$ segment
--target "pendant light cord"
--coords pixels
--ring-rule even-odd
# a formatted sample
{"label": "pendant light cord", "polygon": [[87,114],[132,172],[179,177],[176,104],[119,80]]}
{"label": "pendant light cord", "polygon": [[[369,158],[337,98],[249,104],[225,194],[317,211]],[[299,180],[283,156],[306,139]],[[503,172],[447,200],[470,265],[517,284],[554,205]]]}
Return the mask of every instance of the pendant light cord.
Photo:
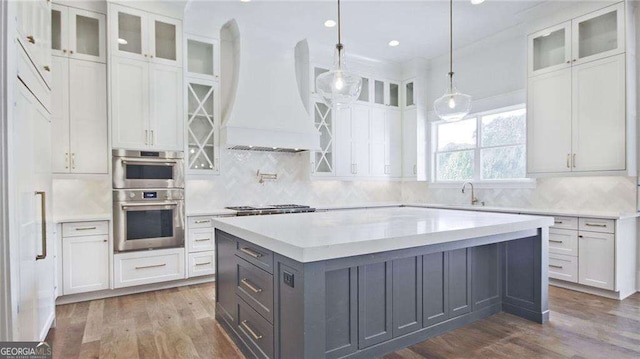
{"label": "pendant light cord", "polygon": [[452,93],[453,89],[453,74],[454,76],[453,67],[453,0],[450,0],[450,71],[448,75],[449,75],[450,79],[450,90]]}
{"label": "pendant light cord", "polygon": [[338,35],[338,41],[336,45],[336,48],[338,52],[338,59],[337,68],[340,69],[341,65],[340,61],[341,57],[341,52],[343,48],[343,45],[341,41],[341,11],[340,0],[337,0],[338,8],[337,21],[338,19],[338,27],[337,31]]}

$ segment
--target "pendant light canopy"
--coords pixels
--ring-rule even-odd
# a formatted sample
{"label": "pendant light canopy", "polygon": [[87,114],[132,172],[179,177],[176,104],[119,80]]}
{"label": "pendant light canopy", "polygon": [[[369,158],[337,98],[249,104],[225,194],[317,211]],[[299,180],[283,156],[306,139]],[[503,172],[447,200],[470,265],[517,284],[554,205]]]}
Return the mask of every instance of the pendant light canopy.
{"label": "pendant light canopy", "polygon": [[449,78],[449,87],[443,96],[434,101],[434,109],[439,118],[445,121],[450,122],[458,121],[464,118],[471,110],[471,96],[462,93],[458,91],[454,84],[453,77],[454,74],[453,69],[453,0],[450,0],[450,70],[448,74]]}
{"label": "pendant light canopy", "polygon": [[348,71],[345,64],[344,49],[341,39],[341,25],[340,0],[338,0],[338,41],[335,52],[333,70],[320,74],[316,79],[316,92],[321,95],[328,106],[348,106],[359,97],[362,87],[362,79],[357,75]]}

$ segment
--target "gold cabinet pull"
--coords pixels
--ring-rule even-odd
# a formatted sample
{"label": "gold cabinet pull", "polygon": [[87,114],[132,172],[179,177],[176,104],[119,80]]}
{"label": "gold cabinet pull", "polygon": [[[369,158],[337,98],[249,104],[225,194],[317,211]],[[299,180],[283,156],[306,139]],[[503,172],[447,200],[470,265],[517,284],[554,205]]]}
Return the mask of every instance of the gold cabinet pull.
{"label": "gold cabinet pull", "polygon": [[241,248],[240,251],[254,258],[259,258],[263,256],[263,254],[258,252],[256,252],[250,249],[245,247],[246,248]]}
{"label": "gold cabinet pull", "polygon": [[210,220],[195,220],[195,222],[193,223],[198,224],[209,223],[212,221]]}
{"label": "gold cabinet pull", "polygon": [[255,331],[248,325],[248,321],[247,320],[243,320],[241,323],[241,324],[250,334],[255,340],[259,340],[263,338],[263,336]]}
{"label": "gold cabinet pull", "polygon": [[210,260],[209,262],[201,263],[196,263],[195,266],[200,266],[209,265],[211,264]]}
{"label": "gold cabinet pull", "polygon": [[144,131],[145,135],[144,134],[145,138],[145,145],[146,145],[150,144],[148,143],[149,141],[148,130],[146,130]]}
{"label": "gold cabinet pull", "polygon": [[559,240],[549,240],[549,242],[556,243],[563,243],[563,241]]}
{"label": "gold cabinet pull", "polygon": [[573,157],[572,164],[574,169],[575,167],[576,169],[576,156],[577,156],[574,152]]}
{"label": "gold cabinet pull", "polygon": [[28,38],[27,39],[29,43],[34,44],[35,44],[35,40],[34,36],[30,35],[26,37]]}
{"label": "gold cabinet pull", "polygon": [[76,168],[75,163],[75,153],[71,153],[71,168],[74,169]]}
{"label": "gold cabinet pull", "polygon": [[252,284],[251,283],[247,278],[243,278],[242,280],[241,278],[241,284],[245,285],[248,288],[255,293],[259,293],[263,291],[262,289],[257,287]]}
{"label": "gold cabinet pull", "polygon": [[154,134],[154,130],[151,130],[150,133],[151,134],[150,139],[151,145],[153,146],[155,141]]}
{"label": "gold cabinet pull", "polygon": [[41,212],[42,222],[41,235],[42,253],[36,256],[36,260],[41,260],[47,258],[47,232],[46,209],[46,192],[42,191],[36,191],[34,195],[41,196]]}
{"label": "gold cabinet pull", "polygon": [[199,239],[196,239],[195,242],[199,242],[210,241],[210,238],[203,238]]}
{"label": "gold cabinet pull", "polygon": [[44,70],[48,72],[51,72],[51,70],[49,66],[44,66]]}
{"label": "gold cabinet pull", "polygon": [[94,226],[95,227],[80,227],[74,229],[77,231],[94,230],[98,228]]}
{"label": "gold cabinet pull", "polygon": [[135,268],[136,270],[150,268],[162,267],[166,266],[166,263],[162,263],[164,264],[159,264],[144,266],[136,266]]}
{"label": "gold cabinet pull", "polygon": [[566,159],[566,164],[567,168],[571,168],[571,155],[569,154],[567,154]]}
{"label": "gold cabinet pull", "polygon": [[562,266],[561,266],[549,264],[549,267],[554,268],[562,269],[564,267]]}
{"label": "gold cabinet pull", "polygon": [[608,226],[605,224],[597,223],[593,223],[587,222],[586,221],[585,226],[596,227],[606,228]]}
{"label": "gold cabinet pull", "polygon": [[68,169],[69,167],[69,153],[67,152],[65,152],[65,169]]}

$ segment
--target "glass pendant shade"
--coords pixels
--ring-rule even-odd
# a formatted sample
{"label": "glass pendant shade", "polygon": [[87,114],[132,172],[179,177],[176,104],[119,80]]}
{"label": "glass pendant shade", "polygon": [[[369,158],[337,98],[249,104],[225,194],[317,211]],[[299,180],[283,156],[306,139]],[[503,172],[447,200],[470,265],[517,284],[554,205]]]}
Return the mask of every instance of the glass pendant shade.
{"label": "glass pendant shade", "polygon": [[362,87],[362,80],[360,76],[350,72],[346,68],[344,58],[344,51],[339,44],[336,49],[335,60],[333,69],[320,75],[316,79],[316,92],[321,95],[325,103],[329,106],[348,106],[355,101],[359,97]]}
{"label": "glass pendant shade", "polygon": [[471,103],[472,97],[468,95],[459,92],[452,84],[443,96],[434,101],[434,110],[439,118],[447,122],[453,122],[461,120],[467,115],[468,115],[471,109]]}

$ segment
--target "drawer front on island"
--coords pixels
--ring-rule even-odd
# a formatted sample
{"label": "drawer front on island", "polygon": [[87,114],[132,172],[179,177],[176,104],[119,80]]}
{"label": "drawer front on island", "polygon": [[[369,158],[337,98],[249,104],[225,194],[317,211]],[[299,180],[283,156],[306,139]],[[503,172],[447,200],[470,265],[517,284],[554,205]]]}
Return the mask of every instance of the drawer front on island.
{"label": "drawer front on island", "polygon": [[178,248],[176,249],[168,249],[123,253],[119,253],[114,256],[114,267],[115,287],[117,288],[147,284],[173,280],[185,279],[184,248]]}
{"label": "drawer front on island", "polygon": [[242,240],[237,241],[236,255],[243,259],[272,274],[273,274],[273,252],[261,247]]}
{"label": "drawer front on island", "polygon": [[272,325],[240,298],[238,296],[237,303],[238,320],[236,329],[256,358],[274,358],[274,329]]}
{"label": "drawer front on island", "polygon": [[273,276],[254,265],[238,257],[236,264],[237,266],[236,293],[255,309],[259,313],[271,323],[273,320]]}

